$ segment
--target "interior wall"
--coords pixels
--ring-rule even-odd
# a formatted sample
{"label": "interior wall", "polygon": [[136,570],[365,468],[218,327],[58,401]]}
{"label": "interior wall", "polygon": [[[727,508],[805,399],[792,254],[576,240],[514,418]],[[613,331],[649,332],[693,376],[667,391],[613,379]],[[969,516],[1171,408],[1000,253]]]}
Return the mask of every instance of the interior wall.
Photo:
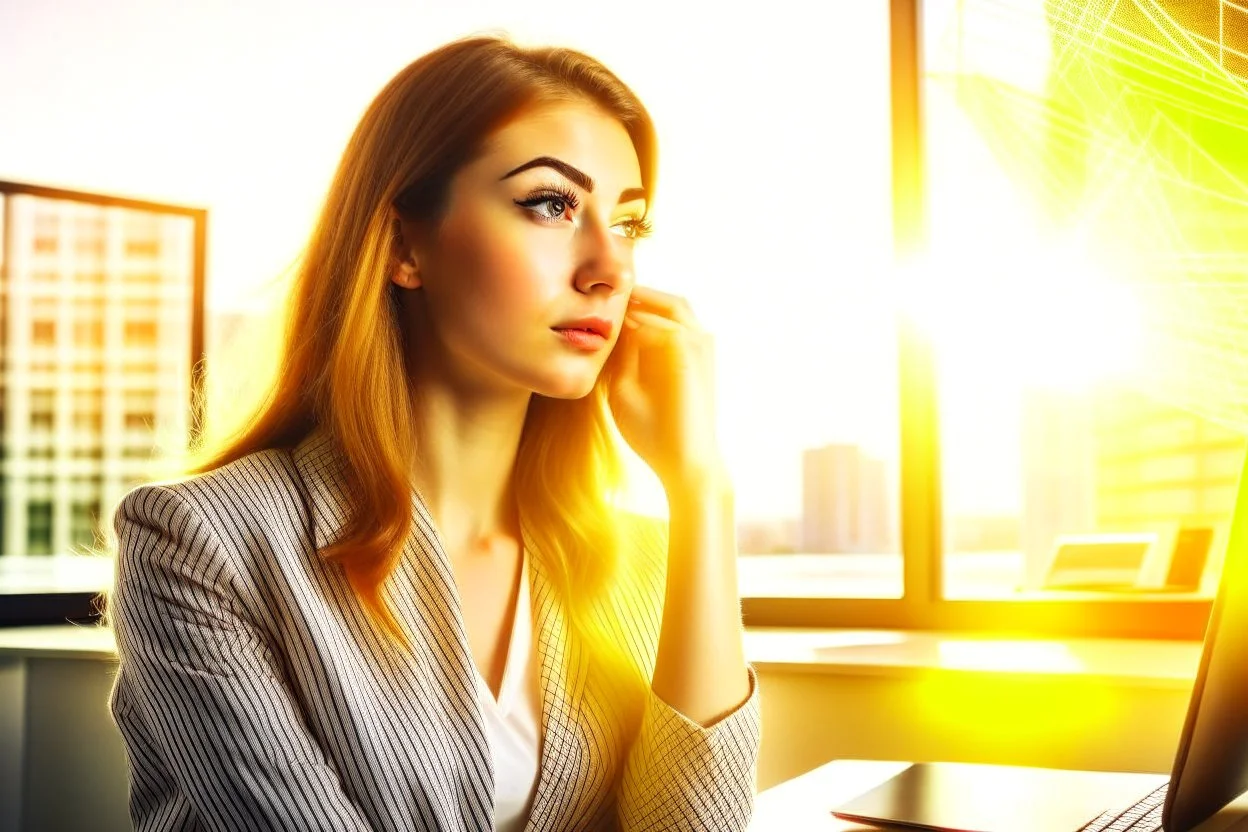
{"label": "interior wall", "polygon": [[980,762],[1082,769],[1169,772],[1191,689],[1069,677],[1013,675],[949,671],[901,676],[843,675],[801,672],[768,672],[760,671],[764,736],[759,761],[759,788],[766,788],[837,758],[924,761]]}

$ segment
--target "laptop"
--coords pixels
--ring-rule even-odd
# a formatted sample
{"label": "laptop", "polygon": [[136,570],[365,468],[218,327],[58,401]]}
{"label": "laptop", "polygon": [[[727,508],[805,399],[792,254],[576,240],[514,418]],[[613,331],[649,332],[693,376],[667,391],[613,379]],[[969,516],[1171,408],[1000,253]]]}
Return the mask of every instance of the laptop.
{"label": "laptop", "polygon": [[917,763],[878,787],[832,811],[841,820],[877,826],[965,832],[1189,832],[1248,790],[1248,457],[1238,488],[1221,577],[1206,629],[1200,664],[1170,776],[944,763]]}

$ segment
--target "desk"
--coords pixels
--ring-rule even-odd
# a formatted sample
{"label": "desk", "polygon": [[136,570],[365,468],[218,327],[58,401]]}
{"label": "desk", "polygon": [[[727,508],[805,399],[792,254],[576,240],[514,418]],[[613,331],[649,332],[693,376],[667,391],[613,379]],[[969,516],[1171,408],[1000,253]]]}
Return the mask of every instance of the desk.
{"label": "desk", "polygon": [[[830,813],[832,808],[865,792],[906,768],[909,763],[899,762],[840,760],[829,763],[764,791],[758,795],[753,819],[748,832],[849,832],[874,828],[837,820]],[[1214,817],[1199,826],[1194,832],[1242,832],[1248,829],[1248,792]]]}

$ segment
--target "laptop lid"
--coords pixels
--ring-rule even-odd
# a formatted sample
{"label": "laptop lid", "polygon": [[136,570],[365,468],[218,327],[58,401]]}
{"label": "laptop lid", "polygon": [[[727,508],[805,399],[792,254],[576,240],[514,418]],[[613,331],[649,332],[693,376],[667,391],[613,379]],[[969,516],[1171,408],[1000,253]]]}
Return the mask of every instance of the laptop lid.
{"label": "laptop lid", "polygon": [[1248,455],[1241,473],[1219,586],[1206,629],[1202,655],[1171,776],[1171,782],[1163,812],[1163,826],[1169,832],[1185,832],[1212,815],[1248,788],[1248,672]]}

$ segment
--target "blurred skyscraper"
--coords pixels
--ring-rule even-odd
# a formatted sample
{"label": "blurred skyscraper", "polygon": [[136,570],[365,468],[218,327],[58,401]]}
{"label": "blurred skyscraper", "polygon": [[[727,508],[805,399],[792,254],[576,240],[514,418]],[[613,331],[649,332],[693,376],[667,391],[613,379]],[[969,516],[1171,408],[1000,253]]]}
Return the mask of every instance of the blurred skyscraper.
{"label": "blurred skyscraper", "polygon": [[803,507],[800,548],[806,553],[882,553],[892,550],[889,532],[888,489],[884,462],[866,455],[857,445],[833,445],[804,450],[802,463],[803,483]]}
{"label": "blurred skyscraper", "polygon": [[190,429],[192,366],[202,349],[202,257],[205,216],[203,211],[0,182],[0,209],[4,232],[0,256],[0,555],[62,554],[92,543],[101,515],[149,473],[154,455],[163,449],[184,447]]}

